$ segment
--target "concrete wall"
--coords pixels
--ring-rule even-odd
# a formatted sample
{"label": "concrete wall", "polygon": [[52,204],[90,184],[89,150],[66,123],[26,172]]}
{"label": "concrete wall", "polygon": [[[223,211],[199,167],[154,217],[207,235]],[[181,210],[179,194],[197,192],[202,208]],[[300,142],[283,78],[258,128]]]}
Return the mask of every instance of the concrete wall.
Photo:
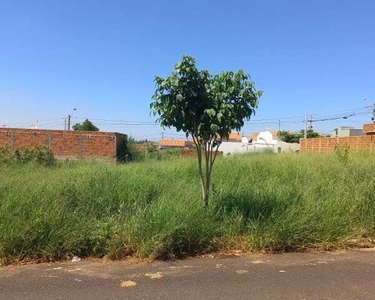
{"label": "concrete wall", "polygon": [[365,135],[365,132],[361,129],[350,129],[349,136],[360,136]]}
{"label": "concrete wall", "polygon": [[126,139],[126,135],[112,132],[98,132],[76,131],[50,130],[27,129],[5,128],[0,128],[0,146],[9,145],[16,149],[40,146],[44,146],[48,147],[56,158],[95,158],[109,160],[116,160],[123,150]]}
{"label": "concrete wall", "polygon": [[255,143],[249,144],[249,151],[254,151],[252,152],[259,151],[267,150],[269,149],[276,153],[283,152],[296,152],[300,150],[300,144],[296,143],[288,143],[281,141],[276,141],[276,143],[275,144]]}
{"label": "concrete wall", "polygon": [[356,129],[353,127],[339,127],[332,131],[331,136],[332,137],[343,137],[356,136],[360,136],[365,134],[365,132],[361,129]]}
{"label": "concrete wall", "polygon": [[300,144],[296,143],[287,143],[282,141],[278,141],[274,140],[274,143],[270,144],[264,142],[245,144],[238,142],[224,142],[220,145],[219,150],[225,155],[235,154],[239,154],[249,152],[262,151],[270,149],[274,152],[295,152],[300,150]]}
{"label": "concrete wall", "polygon": [[277,150],[278,151],[279,151],[279,147],[281,152],[295,152],[300,151],[300,144],[296,143],[287,143],[282,141],[278,141],[277,146],[276,144]]}
{"label": "concrete wall", "polygon": [[219,147],[219,151],[226,155],[241,153],[245,153],[245,152],[249,151],[249,146],[248,144],[244,144],[240,142],[235,142],[225,141],[221,143]]}

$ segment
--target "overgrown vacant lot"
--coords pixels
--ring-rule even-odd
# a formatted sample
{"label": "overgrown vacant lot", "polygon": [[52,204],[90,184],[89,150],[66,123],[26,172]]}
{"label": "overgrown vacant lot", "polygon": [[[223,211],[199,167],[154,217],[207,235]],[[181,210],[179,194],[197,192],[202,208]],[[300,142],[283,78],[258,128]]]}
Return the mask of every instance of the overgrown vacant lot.
{"label": "overgrown vacant lot", "polygon": [[172,258],[220,250],[238,249],[246,251],[276,251],[312,248],[334,248],[370,244],[375,236],[375,155],[367,153],[350,154],[348,161],[338,159],[337,155],[257,154],[218,159],[213,171],[213,189],[209,209],[203,209],[195,159],[174,159],[167,161],[148,160],[144,162],[119,165],[86,162],[62,163],[49,167],[25,164],[0,165],[0,262],[5,263],[20,260],[38,259],[47,260],[68,258],[74,255],[119,258],[130,255],[139,257]]}

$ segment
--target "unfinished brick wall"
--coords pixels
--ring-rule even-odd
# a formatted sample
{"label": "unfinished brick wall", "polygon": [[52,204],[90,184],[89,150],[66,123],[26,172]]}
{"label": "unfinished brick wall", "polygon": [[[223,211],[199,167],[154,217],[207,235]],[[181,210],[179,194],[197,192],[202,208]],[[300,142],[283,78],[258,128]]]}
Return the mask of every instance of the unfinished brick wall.
{"label": "unfinished brick wall", "polygon": [[25,129],[4,128],[0,128],[0,146],[9,145],[15,149],[19,149],[27,147],[46,146],[50,149],[56,158],[96,158],[108,160],[115,160],[123,150],[124,144],[126,139],[126,135],[112,132],[98,132],[51,130]]}
{"label": "unfinished brick wall", "polygon": [[300,152],[305,152],[326,153],[333,152],[336,145],[343,146],[349,146],[350,150],[358,151],[361,150],[371,150],[375,149],[375,123],[363,124],[363,131],[367,134],[360,136],[344,137],[322,138],[316,138],[300,139]]}
{"label": "unfinished brick wall", "polygon": [[326,153],[333,152],[336,145],[343,146],[349,146],[351,150],[356,150],[354,151],[363,150],[370,150],[375,149],[375,135],[367,135],[363,136],[344,137],[326,138],[318,138],[300,139],[300,152],[305,152]]}
{"label": "unfinished brick wall", "polygon": [[373,123],[367,123],[369,124],[364,124],[363,126],[363,130],[365,131],[367,135],[374,135],[375,133],[375,124]]}

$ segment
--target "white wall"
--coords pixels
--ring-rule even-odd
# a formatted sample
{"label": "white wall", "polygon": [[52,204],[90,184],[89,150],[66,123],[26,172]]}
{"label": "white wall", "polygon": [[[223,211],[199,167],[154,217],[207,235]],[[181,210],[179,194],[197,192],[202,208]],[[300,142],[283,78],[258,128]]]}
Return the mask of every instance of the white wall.
{"label": "white wall", "polygon": [[229,142],[225,141],[221,143],[219,147],[219,151],[222,151],[224,156],[225,155],[240,153],[244,153],[248,151],[248,146],[247,142],[246,144],[239,142]]}
{"label": "white wall", "polygon": [[287,143],[282,141],[278,141],[277,145],[276,146],[276,153],[278,150],[278,148],[281,148],[281,152],[295,152],[300,150],[300,144],[298,143]]}
{"label": "white wall", "polygon": [[253,143],[248,146],[249,151],[260,151],[270,149],[274,152],[276,153],[281,152],[295,152],[300,150],[300,144],[296,143],[288,143],[281,141],[275,141],[277,142],[272,144],[258,143]]}

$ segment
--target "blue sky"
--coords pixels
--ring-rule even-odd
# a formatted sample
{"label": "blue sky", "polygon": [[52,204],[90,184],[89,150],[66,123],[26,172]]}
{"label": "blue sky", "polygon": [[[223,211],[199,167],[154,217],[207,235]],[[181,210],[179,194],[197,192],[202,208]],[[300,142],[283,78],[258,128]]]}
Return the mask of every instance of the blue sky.
{"label": "blue sky", "polygon": [[[163,129],[156,125],[147,125],[155,119],[150,116],[149,105],[154,89],[153,78],[157,75],[164,77],[170,74],[174,65],[185,53],[196,57],[198,68],[208,69],[212,73],[241,69],[250,74],[257,88],[264,91],[257,114],[242,130],[245,134],[266,129],[277,129],[280,118],[282,129],[299,130],[303,128],[303,116],[307,110],[315,120],[351,116],[346,119],[314,122],[314,129],[327,132],[337,126],[344,125],[360,127],[372,117],[369,107],[375,100],[375,2],[371,0],[353,1],[342,0],[318,1],[266,1],[99,1],[0,1],[0,126],[29,127],[35,123],[40,128],[63,128],[64,118],[75,108],[73,123],[82,120],[76,118],[89,118],[102,130],[128,133],[139,139],[158,139]],[[173,131],[167,131],[166,137],[179,138]],[[133,126],[123,121],[134,121]]]}

